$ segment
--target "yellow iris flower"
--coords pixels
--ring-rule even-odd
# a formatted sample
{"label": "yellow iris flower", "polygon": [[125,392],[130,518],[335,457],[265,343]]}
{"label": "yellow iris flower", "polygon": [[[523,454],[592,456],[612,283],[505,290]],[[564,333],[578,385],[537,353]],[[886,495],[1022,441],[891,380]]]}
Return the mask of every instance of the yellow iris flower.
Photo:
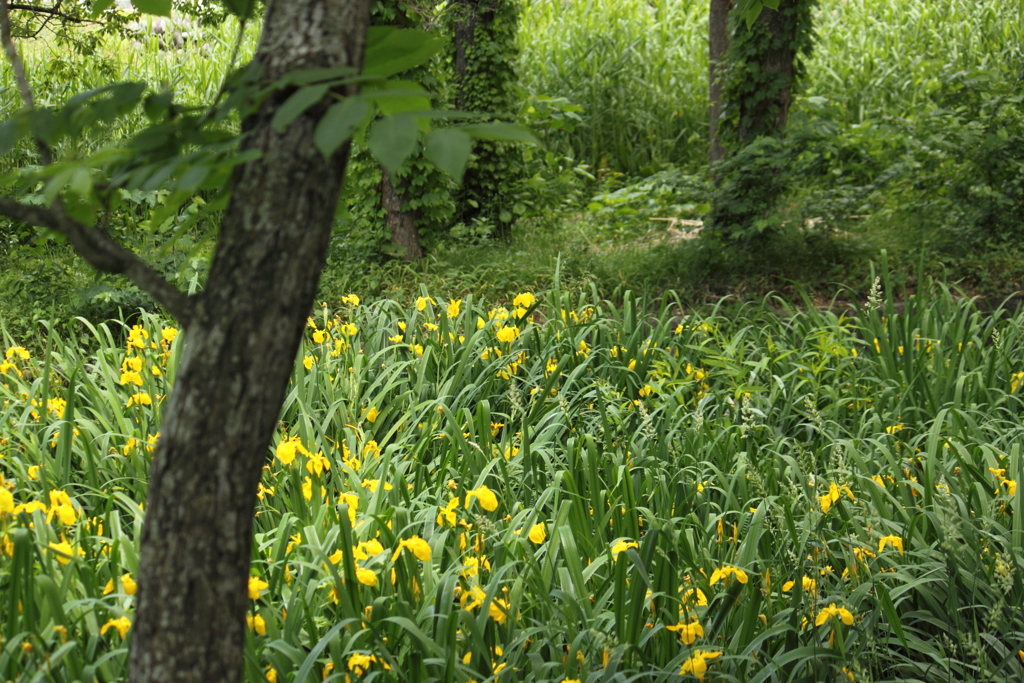
{"label": "yellow iris flower", "polygon": [[707,671],[707,665],[706,660],[719,657],[722,653],[718,651],[709,651],[695,650],[693,655],[684,662],[680,670],[680,675],[685,675],[690,674],[703,681]]}
{"label": "yellow iris flower", "polygon": [[404,548],[407,548],[420,560],[424,562],[430,561],[432,557],[432,550],[429,544],[425,540],[418,536],[414,536],[408,539],[401,539],[392,556],[392,562],[396,561]]}
{"label": "yellow iris flower", "polygon": [[692,645],[698,637],[703,638],[705,634],[703,629],[696,616],[693,616],[689,623],[681,621],[675,625],[667,626],[667,630],[679,633],[683,643],[687,645]]}
{"label": "yellow iris flower", "polygon": [[735,576],[738,581],[742,584],[748,584],[748,577],[744,570],[731,566],[725,565],[715,569],[709,581],[710,586],[721,580],[725,580],[730,576]]}
{"label": "yellow iris flower", "polygon": [[816,617],[815,622],[815,626],[821,626],[833,617],[839,618],[845,625],[849,626],[853,624],[853,616],[851,612],[844,607],[837,607],[835,603],[831,603],[828,607],[823,608]]}

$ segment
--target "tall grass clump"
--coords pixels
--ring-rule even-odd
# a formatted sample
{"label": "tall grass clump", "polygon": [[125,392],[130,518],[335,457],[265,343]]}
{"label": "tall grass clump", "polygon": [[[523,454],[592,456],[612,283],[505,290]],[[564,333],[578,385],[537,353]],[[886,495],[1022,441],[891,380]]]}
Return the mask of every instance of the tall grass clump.
{"label": "tall grass clump", "polygon": [[[604,166],[633,175],[649,175],[659,164],[670,163],[691,167],[704,163],[707,146],[707,3],[688,0],[578,0],[531,0],[523,5],[520,74],[527,93],[564,97],[583,108],[583,123],[569,137],[576,158],[596,167]],[[872,117],[912,115],[944,95],[944,86],[954,75],[981,69],[1006,74],[1019,74],[1022,68],[1020,8],[1013,2],[959,0],[871,0],[867,2],[823,2],[814,17],[818,38],[808,63],[804,94],[824,97],[839,106],[839,118],[846,123],[858,123]]]}
{"label": "tall grass clump", "polygon": [[975,2],[968,0],[868,0],[864,2],[823,2],[814,21],[818,36],[813,55],[808,61],[807,94],[826,97],[839,105],[843,120],[849,124],[885,115],[898,117],[915,115],[944,93],[944,85],[954,75],[983,70],[1009,75],[1015,80],[1024,72],[1024,55],[1020,47],[1024,41],[1019,4],[993,0]]}
{"label": "tall grass clump", "polygon": [[[246,681],[599,681],[624,680],[839,681],[1019,681],[1024,671],[1019,650],[1024,639],[1024,524],[1023,519],[1024,313],[984,314],[942,286],[923,287],[898,310],[884,269],[865,304],[845,311],[800,310],[780,300],[682,315],[671,303],[651,310],[628,294],[622,306],[559,290],[519,294],[504,306],[420,296],[410,307],[348,295],[313,312],[258,491],[245,665]],[[0,673],[6,680],[123,681],[135,604],[138,545],[163,399],[171,389],[186,337],[145,314],[135,326],[81,326],[90,343],[49,333],[32,352],[8,338],[0,372],[0,635]]]}
{"label": "tall grass clump", "polygon": [[520,75],[527,93],[563,97],[583,108],[581,125],[568,136],[577,159],[596,167],[605,167],[635,175],[648,175],[664,163],[697,163],[706,153],[707,111],[707,3],[672,0],[580,0],[572,3],[559,0],[529,0],[522,12]]}

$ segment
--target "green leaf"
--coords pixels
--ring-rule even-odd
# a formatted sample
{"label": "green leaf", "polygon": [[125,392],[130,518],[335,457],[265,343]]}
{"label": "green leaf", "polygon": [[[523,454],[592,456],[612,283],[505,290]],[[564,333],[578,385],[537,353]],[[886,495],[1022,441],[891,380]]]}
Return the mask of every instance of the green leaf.
{"label": "green leaf", "polygon": [[4,155],[11,151],[17,143],[20,137],[20,128],[17,122],[12,120],[8,120],[0,124],[0,156]]}
{"label": "green leaf", "polygon": [[317,149],[328,159],[365,121],[370,111],[370,105],[364,100],[352,98],[346,98],[342,102],[332,105],[318,123],[314,136],[314,142]]}
{"label": "green leaf", "polygon": [[886,586],[880,582],[876,584],[876,592],[887,620],[890,626],[896,634],[902,645],[907,648],[907,641],[899,617]]}
{"label": "green leaf", "polygon": [[496,122],[488,123],[464,125],[457,128],[477,139],[499,141],[522,142],[532,144],[539,144],[538,140],[527,128],[514,124]]}
{"label": "green leaf", "polygon": [[143,13],[171,17],[171,0],[132,0],[132,4],[138,11]]}
{"label": "green leaf", "polygon": [[110,98],[115,108],[117,115],[122,115],[134,109],[139,103],[147,88],[146,82],[125,82],[112,85],[110,89]]}
{"label": "green leaf", "polygon": [[190,168],[179,178],[177,185],[177,189],[188,192],[193,192],[199,189],[203,182],[208,176],[210,171],[209,167],[202,165],[197,165]]}
{"label": "green leaf", "polygon": [[386,77],[409,70],[426,62],[443,47],[443,41],[421,30],[399,28],[388,26],[373,26],[369,29],[365,54],[363,73],[367,75]]}
{"label": "green leaf", "polygon": [[465,170],[472,150],[472,140],[469,135],[460,130],[451,128],[433,130],[426,138],[425,145],[425,154],[437,167],[454,178],[457,182],[461,182]]}
{"label": "green leaf", "polygon": [[379,119],[371,129],[368,142],[368,149],[378,161],[391,173],[395,173],[401,165],[414,151],[419,133],[415,117],[407,114],[398,114]]}
{"label": "green leaf", "polygon": [[747,25],[748,31],[759,17],[763,9],[766,8],[773,10],[778,10],[780,0],[740,0],[733,11],[744,20]]}
{"label": "green leaf", "polygon": [[28,121],[30,130],[35,137],[47,143],[52,143],[58,135],[59,127],[59,122],[53,111],[49,109],[38,108],[33,110],[28,113]]}
{"label": "green leaf", "polygon": [[241,18],[247,19],[253,17],[253,10],[255,6],[255,0],[222,0],[223,6],[232,14]]}
{"label": "green leaf", "polygon": [[279,133],[283,133],[287,126],[308,109],[318,103],[328,91],[329,86],[325,84],[317,85],[299,88],[278,108],[271,123],[275,130]]}
{"label": "green leaf", "polygon": [[173,101],[173,91],[168,90],[160,93],[151,95],[146,98],[143,103],[143,108],[147,118],[151,121],[155,121],[165,116],[169,111]]}
{"label": "green leaf", "polygon": [[342,629],[348,627],[351,623],[359,621],[354,618],[349,618],[336,623],[319,641],[312,649],[306,657],[295,676],[292,680],[296,683],[305,683],[309,678],[310,674],[317,663],[317,659],[330,642]]}
{"label": "green leaf", "polygon": [[95,0],[92,7],[91,13],[91,17],[95,18],[104,11],[109,8],[114,4],[114,0]]}
{"label": "green leaf", "polygon": [[43,193],[44,200],[47,205],[52,204],[55,199],[63,191],[70,181],[76,170],[74,167],[64,167],[59,169],[47,183],[44,188]]}
{"label": "green leaf", "polygon": [[289,85],[306,85],[330,81],[334,82],[355,80],[347,78],[357,73],[356,69],[346,66],[320,68],[298,69],[285,74],[277,84],[283,87]]}
{"label": "green leaf", "polygon": [[390,80],[379,85],[369,85],[363,88],[363,92],[368,97],[374,100],[384,115],[390,115],[405,112],[430,110],[431,102],[427,92],[424,88],[415,82],[402,80]]}
{"label": "green leaf", "polygon": [[93,185],[91,176],[88,169],[80,167],[74,171],[70,178],[68,185],[68,189],[73,193],[84,197],[88,195],[92,190]]}

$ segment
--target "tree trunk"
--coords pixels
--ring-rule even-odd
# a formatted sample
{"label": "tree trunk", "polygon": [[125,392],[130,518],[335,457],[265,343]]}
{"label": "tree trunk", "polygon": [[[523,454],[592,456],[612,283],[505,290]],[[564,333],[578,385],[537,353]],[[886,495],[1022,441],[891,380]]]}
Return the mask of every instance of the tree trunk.
{"label": "tree trunk", "polygon": [[[186,346],[165,415],[151,473],[151,483],[141,543],[138,602],[131,649],[132,683],[234,683],[241,680],[255,493],[323,265],[348,153],[347,144],[327,161],[313,146],[313,132],[324,105],[304,113],[279,135],[270,125],[271,118],[290,92],[276,92],[243,125],[245,149],[259,149],[261,158],[238,167],[205,290],[186,329]],[[268,0],[256,60],[267,83],[294,69],[346,65],[361,67],[369,16],[369,0]]]}
{"label": "tree trunk", "polygon": [[470,101],[468,84],[471,73],[469,56],[475,43],[475,34],[478,18],[477,0],[456,0],[455,5],[459,14],[453,29],[454,69],[456,89],[455,98],[455,110],[466,110],[474,104]]}
{"label": "tree trunk", "polygon": [[798,20],[797,7],[801,0],[782,0],[777,10],[763,9],[758,18],[755,30],[766,30],[770,38],[767,48],[762,52],[760,60],[760,71],[764,74],[767,87],[763,97],[757,99],[753,105],[754,98],[743,98],[740,118],[739,139],[747,145],[760,135],[783,136],[786,127],[794,82],[796,53],[793,48],[794,23]]}
{"label": "tree trunk", "polygon": [[[405,202],[405,198],[391,178],[387,170],[381,167],[382,179],[380,187],[381,193],[381,205],[385,212],[385,223],[391,236],[393,245],[403,251],[401,255],[406,262],[421,258],[423,254],[420,244],[417,222],[419,217],[415,211],[404,211],[402,206]],[[371,14],[371,25],[393,26],[403,28],[424,28],[423,23],[412,20],[405,10],[405,0],[378,0]],[[394,77],[420,82],[427,71],[426,67],[420,67],[409,72]],[[411,159],[406,162],[407,166],[412,163]]]}
{"label": "tree trunk", "polygon": [[722,87],[721,77],[729,43],[728,26],[728,15],[733,5],[733,0],[710,0],[709,15],[709,98],[710,106],[709,123],[710,161],[712,165],[724,158],[725,150],[717,135],[718,123],[722,110]]}
{"label": "tree trunk", "polygon": [[403,211],[402,206],[404,199],[395,187],[387,170],[382,168],[381,192],[382,204],[385,214],[386,225],[390,231],[392,242],[399,248],[405,250],[401,255],[405,261],[417,260],[423,256],[419,241],[418,231],[415,222],[415,216],[413,212]]}
{"label": "tree trunk", "polygon": [[[517,57],[516,36],[518,29],[518,3],[513,0],[454,0],[451,5],[451,56],[454,70],[455,94],[455,109],[485,114],[500,122],[514,120],[516,78],[514,64]],[[514,145],[490,141],[476,141],[457,199],[457,218],[467,224],[478,218],[489,220],[495,230],[495,235],[506,239],[511,236],[514,200],[509,191],[522,175],[521,154]]]}

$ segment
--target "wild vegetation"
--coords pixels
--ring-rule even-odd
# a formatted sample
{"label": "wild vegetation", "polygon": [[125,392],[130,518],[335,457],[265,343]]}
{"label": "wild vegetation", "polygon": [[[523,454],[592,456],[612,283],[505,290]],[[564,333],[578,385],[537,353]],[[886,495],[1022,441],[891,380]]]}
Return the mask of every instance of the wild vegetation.
{"label": "wild vegetation", "polygon": [[[471,291],[493,297],[515,288],[548,287],[558,253],[566,260],[563,275],[594,284],[609,298],[623,285],[653,293],[672,287],[693,304],[731,292],[789,290],[792,279],[831,297],[840,281],[867,293],[868,263],[887,247],[893,265],[913,278],[922,262],[931,275],[962,280],[970,290],[1000,299],[1020,287],[1018,153],[1022,127],[1016,81],[1021,71],[1018,9],[1006,3],[924,2],[823,3],[816,15],[816,41],[783,150],[757,156],[755,148],[738,163],[773,163],[782,183],[770,189],[770,197],[784,197],[766,218],[773,238],[759,247],[757,259],[698,240],[680,240],[680,221],[701,221],[715,196],[706,176],[706,6],[701,3],[588,2],[531,2],[524,5],[519,36],[520,118],[544,138],[544,152],[527,151],[526,174],[517,193],[522,212],[508,248],[493,240],[494,226],[485,223],[442,226],[451,202],[423,209],[426,258],[411,266],[378,256],[382,238],[376,214],[356,203],[351,230],[340,226],[322,289],[325,299],[350,291],[409,300],[423,283],[458,298]],[[95,55],[81,56],[59,46],[25,45],[29,73],[42,102],[58,100],[116,77],[171,84],[182,103],[201,103],[217,90],[230,60],[238,25],[230,19],[213,28],[197,29],[197,38],[182,50],[161,50],[159,40],[106,40]],[[64,249],[24,231],[8,232],[2,248],[17,266],[0,276],[6,296],[0,305],[7,327],[27,332],[53,308],[61,319],[79,313],[100,320],[151,302],[133,286],[91,273]],[[201,280],[211,224],[205,220],[170,253],[158,251],[159,241],[133,227],[145,223],[160,195],[131,198],[113,227],[138,250],[161,262],[161,270],[183,287]],[[10,73],[5,71],[4,112],[18,107]],[[256,30],[249,28],[236,61],[243,62],[254,49]],[[350,179],[364,194],[376,185],[369,174]],[[446,185],[431,179],[433,197]]]}
{"label": "wild vegetation", "polygon": [[[1021,520],[1024,428],[1024,315],[1016,304],[1024,274],[1024,67],[1020,8],[1011,3],[958,0],[821,1],[814,12],[814,39],[783,135],[736,148],[714,174],[707,166],[707,2],[679,0],[503,0],[499,31],[476,37],[498,66],[500,87],[467,78],[474,98],[520,107],[489,114],[531,126],[542,147],[490,142],[471,162],[468,191],[417,150],[392,176],[399,212],[417,223],[424,257],[410,262],[391,238],[380,161],[358,135],[315,308],[310,314],[257,492],[244,669],[245,681],[551,681],[1019,681],[1024,674],[1024,524]],[[56,235],[4,220],[0,228],[0,636],[0,676],[9,681],[126,681],[138,602],[139,558],[156,445],[190,335],[135,284],[90,270]],[[226,19],[194,25],[180,48],[145,29],[74,42],[74,32],[20,44],[38,105],[61,107],[75,94],[122,80],[147,81],[151,94],[172,89],[180,107],[207,106],[255,49],[259,23]],[[222,210],[204,189],[168,213],[169,191],[156,187],[123,191],[104,228],[185,293],[202,292]],[[472,108],[454,76],[455,46],[403,76],[426,87],[437,108]],[[142,106],[53,150],[59,158],[81,158],[136,134],[148,121]],[[399,12],[377,2],[373,22],[443,32],[466,20],[472,1]],[[0,160],[7,193],[39,152],[22,138]],[[0,120],[22,108],[12,72],[0,70]],[[16,198],[35,205],[48,202],[43,182]],[[722,230],[722,206],[744,219]]]}
{"label": "wild vegetation", "polygon": [[[1020,680],[1024,631],[1020,505],[1024,318],[1019,314],[983,315],[947,289],[934,285],[897,305],[889,282],[848,313],[801,311],[776,300],[752,303],[728,317],[715,310],[681,316],[672,301],[652,311],[627,294],[620,308],[591,294],[519,293],[503,307],[420,295],[411,307],[347,296],[340,307],[319,307],[311,317],[258,494],[245,664],[247,681],[368,680],[676,680],[679,674],[713,680]],[[46,337],[44,356],[11,345],[4,360],[0,521],[6,546],[2,674],[12,680],[122,680],[152,449],[160,437],[161,406],[173,383],[185,336],[148,313],[129,325],[82,324],[83,338]]]}

